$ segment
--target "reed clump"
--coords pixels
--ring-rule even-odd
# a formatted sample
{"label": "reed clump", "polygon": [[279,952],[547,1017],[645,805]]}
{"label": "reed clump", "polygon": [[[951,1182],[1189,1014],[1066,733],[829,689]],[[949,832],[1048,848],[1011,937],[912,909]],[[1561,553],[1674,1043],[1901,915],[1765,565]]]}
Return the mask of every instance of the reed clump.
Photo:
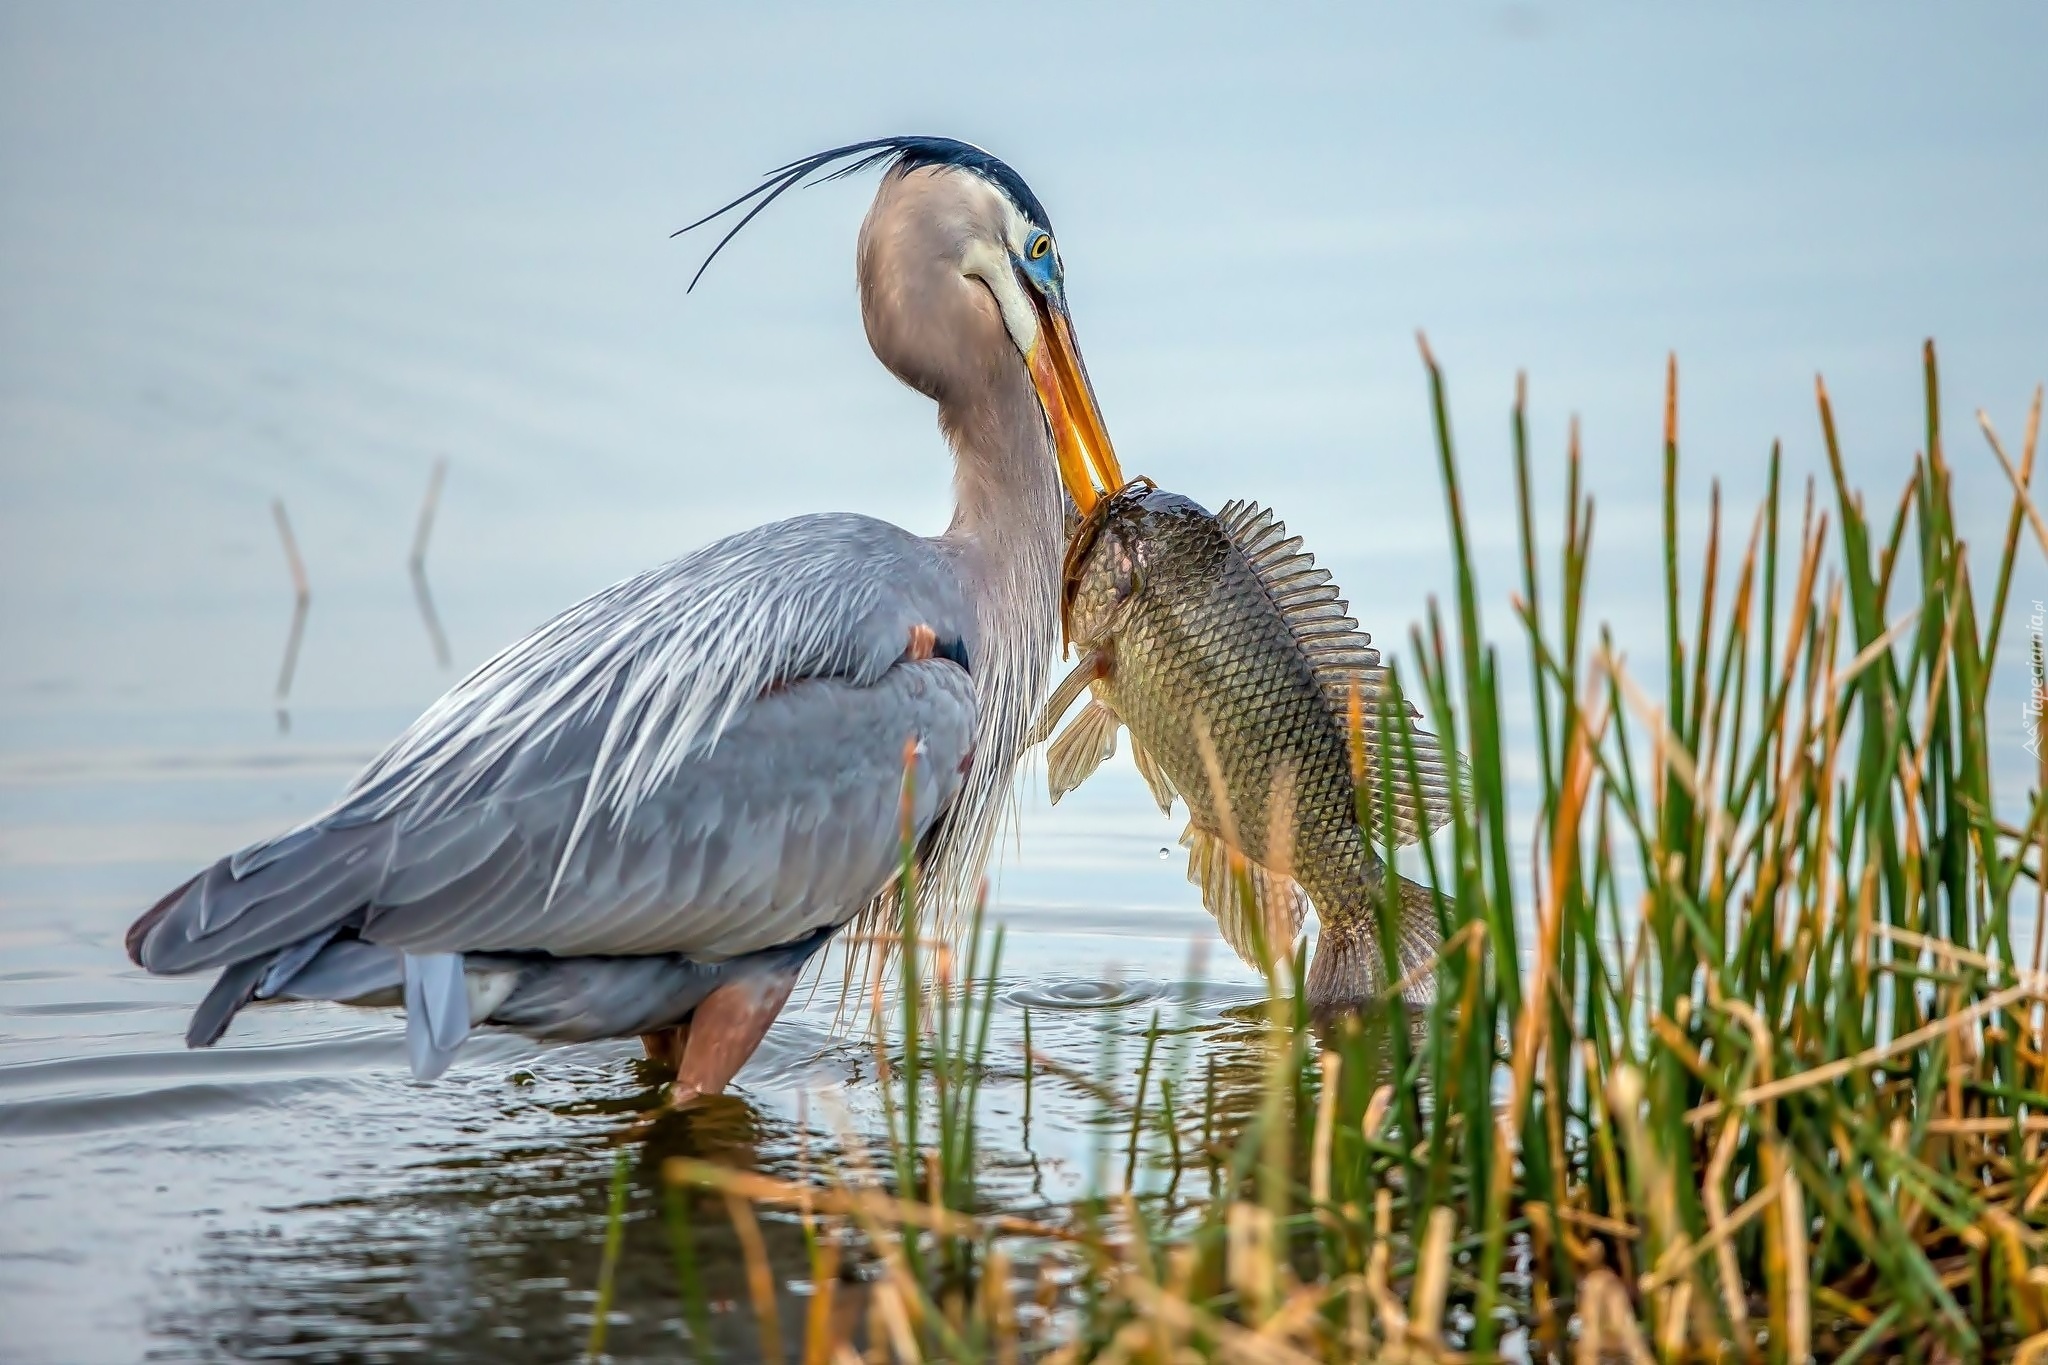
{"label": "reed clump", "polygon": [[[866,1160],[852,1138],[833,1179],[786,1181],[678,1160],[666,1172],[674,1183],[802,1213],[814,1296],[800,1338],[774,1345],[803,1360],[1255,1361],[2048,1359],[2048,976],[2041,971],[2048,784],[2035,769],[2023,810],[1997,809],[1985,723],[1993,660],[2018,558],[2048,543],[2026,491],[2038,444],[2038,392],[2016,466],[1998,447],[2015,489],[1987,583],[1976,582],[1951,493],[1933,348],[1927,348],[1925,442],[1897,501],[1872,508],[1848,485],[1825,388],[1817,396],[1833,482],[1787,498],[1773,450],[1766,496],[1745,528],[1724,537],[1718,489],[1691,592],[1682,591],[1676,369],[1670,374],[1664,447],[1662,676],[1631,676],[1619,642],[1585,615],[1595,516],[1572,449],[1555,558],[1541,550],[1521,397],[1512,423],[1522,554],[1514,616],[1531,658],[1526,679],[1509,678],[1484,630],[1441,374],[1424,347],[1458,580],[1413,635],[1404,686],[1470,764],[1448,836],[1425,848],[1444,937],[1433,1004],[1321,1025],[1298,1013],[1300,960],[1277,967],[1251,1083],[1228,1104],[1187,1031],[1152,1028],[1138,1064],[1086,1074],[989,1049],[999,939],[935,948],[904,923],[885,1069],[887,1137]],[[1091,1195],[1027,1218],[993,1211],[980,1191],[977,1116],[988,1076],[1087,1094],[1106,1148]],[[1534,828],[1510,824],[1502,700],[1526,688],[1539,772]],[[779,1318],[767,1269],[753,1275],[765,1340]]]}

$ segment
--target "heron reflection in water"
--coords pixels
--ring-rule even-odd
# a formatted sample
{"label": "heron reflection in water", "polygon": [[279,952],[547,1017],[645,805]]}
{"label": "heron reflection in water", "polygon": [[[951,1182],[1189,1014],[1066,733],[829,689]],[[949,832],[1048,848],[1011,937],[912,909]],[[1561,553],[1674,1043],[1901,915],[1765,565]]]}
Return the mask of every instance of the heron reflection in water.
{"label": "heron reflection in water", "polygon": [[873,352],[896,377],[933,400],[955,459],[953,521],[929,539],[861,514],[811,514],[738,533],[592,596],[494,657],[427,709],[328,809],[277,837],[226,856],[162,899],[129,929],[128,954],[151,973],[219,972],[186,1032],[191,1047],[212,1045],[246,1004],[271,998],[402,1004],[414,1074],[439,1075],[477,1024],[574,1041],[635,1035],[676,1066],[675,1102],[721,1091],[760,1042],[808,959],[888,886],[899,858],[907,749],[914,829],[927,884],[956,896],[979,880],[1057,641],[1057,593],[1068,497],[1083,511],[1123,482],[1069,320],[1061,254],[1045,209],[1014,169],[974,146],[938,137],[896,137],[843,146],[791,163],[693,228],[745,209],[705,263],[770,202],[808,179],[882,168],[881,185],[859,233],[857,269],[863,320]]}

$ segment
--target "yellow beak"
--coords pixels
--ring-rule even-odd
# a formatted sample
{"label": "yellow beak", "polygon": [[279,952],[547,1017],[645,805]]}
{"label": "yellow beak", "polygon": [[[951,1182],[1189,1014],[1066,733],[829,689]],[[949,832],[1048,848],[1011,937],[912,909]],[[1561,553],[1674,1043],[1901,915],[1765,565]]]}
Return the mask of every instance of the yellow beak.
{"label": "yellow beak", "polygon": [[1080,512],[1085,516],[1101,497],[1122,488],[1124,481],[1066,314],[1039,302],[1040,333],[1026,360],[1051,430],[1061,477]]}

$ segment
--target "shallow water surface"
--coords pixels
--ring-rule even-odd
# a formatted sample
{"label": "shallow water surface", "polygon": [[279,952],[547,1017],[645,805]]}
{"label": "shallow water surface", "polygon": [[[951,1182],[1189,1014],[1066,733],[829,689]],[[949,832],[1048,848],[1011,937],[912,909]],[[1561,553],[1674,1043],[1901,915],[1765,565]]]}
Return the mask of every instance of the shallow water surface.
{"label": "shallow water surface", "polygon": [[[805,1145],[875,1129],[874,1053],[841,1009],[834,960],[777,1024],[731,1096],[681,1115],[662,1111],[660,1080],[632,1043],[544,1048],[505,1034],[478,1035],[442,1081],[413,1083],[394,1014],[290,1003],[248,1010],[220,1047],[194,1053],[180,1047],[183,1022],[205,982],[149,979],[121,958],[119,936],[138,908],[216,851],[246,841],[343,782],[368,751],[271,737],[245,745],[98,754],[13,752],[0,759],[5,970],[0,980],[0,1157],[8,1231],[0,1295],[35,1312],[13,1316],[9,1350],[54,1359],[120,1359],[148,1341],[154,1358],[352,1358],[430,1349],[437,1357],[562,1360],[586,1340],[615,1153],[631,1152],[636,1220],[612,1322],[612,1354],[629,1359],[677,1344],[679,1302],[652,1190],[661,1158],[686,1154],[795,1177]],[[1073,1194],[1090,1173],[1092,1105],[1075,1089],[1037,1082],[1035,1133],[1021,1130],[1021,1019],[1031,1010],[1034,1048],[1085,1072],[1101,1064],[1105,1034],[1128,1050],[1157,1011],[1201,1028],[1240,1029],[1224,1011],[1260,1000],[1259,984],[1237,964],[1208,962],[1200,980],[1189,976],[1190,942],[1208,938],[1200,907],[1182,903],[1179,862],[1158,859],[1158,833],[1084,792],[1033,838],[1032,873],[1010,877],[994,912],[1007,940],[992,1048],[1009,1079],[992,1088],[992,1186],[1009,1208]],[[744,1301],[722,1213],[701,1228],[711,1299]],[[770,1239],[789,1275],[805,1269],[793,1228],[771,1219]],[[1060,885],[1101,887],[1099,901],[1060,903]],[[753,1320],[743,1312],[730,1325],[746,1341]]]}
{"label": "shallow water surface", "polygon": [[[969,13],[889,3],[836,11],[444,11],[0,3],[0,1360],[572,1358],[586,1338],[614,1157],[628,1152],[635,1197],[611,1347],[623,1359],[673,1352],[678,1306],[652,1194],[659,1159],[685,1153],[796,1175],[840,1122],[875,1131],[874,1062],[826,987],[797,999],[729,1099],[667,1118],[634,1043],[550,1048],[479,1036],[440,1083],[410,1081],[395,1017],[310,1004],[254,1009],[210,1052],[179,1045],[202,982],[148,980],[120,952],[128,921],[200,865],[312,813],[457,674],[583,595],[717,535],[804,510],[851,507],[930,532],[945,524],[946,463],[927,405],[874,366],[849,287],[862,184],[787,196],[684,295],[705,243],[665,235],[789,156],[894,129],[957,132],[1011,159],[1059,222],[1076,319],[1125,467],[1206,502],[1253,496],[1281,510],[1394,654],[1448,576],[1442,500],[1414,329],[1424,325],[1449,372],[1489,627],[1503,635],[1518,574],[1506,434],[1516,369],[1529,368],[1540,505],[1561,506],[1566,422],[1580,414],[1598,515],[1592,594],[1642,678],[1658,676],[1658,478],[1665,352],[1684,362],[1682,525],[1696,546],[1716,477],[1741,535],[1772,439],[1784,438],[1790,518],[1821,459],[1811,377],[1829,377],[1854,479],[1887,504],[1922,441],[1919,342],[1942,341],[1950,461],[1979,553],[2003,522],[2007,492],[1970,424],[1982,406],[2015,441],[2027,396],[2048,371],[2045,11],[2033,5],[1694,14],[1620,6],[1154,13],[1057,4]],[[1083,1070],[1131,1052],[1152,1015],[1187,1018],[1203,1056],[1229,1062],[1259,986],[1216,942],[1164,820],[1123,758],[1054,811],[1030,778],[990,905],[1007,934],[994,1050],[1014,1058],[1029,1007],[1035,1046]],[[1014,1077],[994,1090],[989,1177],[1007,1206],[1034,1208],[1091,1177],[1090,1103],[1049,1084],[1026,1134]],[[2001,649],[1992,728],[2001,794],[2026,790],[2026,650],[2048,574],[2025,559]],[[422,494],[437,460],[450,462],[426,565],[454,667],[441,666],[406,568]],[[293,606],[271,500],[283,499],[313,592],[288,698],[275,695]],[[718,1216],[699,1222],[715,1299],[738,1296]],[[1527,712],[1511,688],[1506,718],[1525,785]]]}

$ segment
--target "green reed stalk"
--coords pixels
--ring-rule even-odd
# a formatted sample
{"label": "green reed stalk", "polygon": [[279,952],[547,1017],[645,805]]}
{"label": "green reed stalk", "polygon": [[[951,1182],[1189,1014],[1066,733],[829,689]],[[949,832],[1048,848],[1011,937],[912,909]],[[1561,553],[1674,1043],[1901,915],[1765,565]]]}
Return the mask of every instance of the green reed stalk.
{"label": "green reed stalk", "polygon": [[605,1236],[591,1327],[586,1348],[586,1357],[593,1361],[603,1356],[608,1331],[610,1310],[615,1296],[617,1270],[624,1237],[624,1222],[630,1154],[622,1147],[616,1154],[609,1195]]}
{"label": "green reed stalk", "polygon": [[[2018,974],[2012,900],[2040,894],[2048,805],[2040,768],[2023,817],[2000,817],[1986,710],[1999,627],[2030,512],[2016,492],[1983,618],[1958,522],[1930,349],[1925,447],[1900,495],[1872,515],[1851,485],[1825,388],[1816,391],[1828,479],[1788,492],[1775,444],[1761,503],[1741,517],[1710,487],[1700,528],[1682,525],[1676,363],[1668,373],[1661,493],[1662,684],[1645,687],[1613,633],[1589,617],[1595,517],[1574,432],[1564,460],[1561,516],[1550,524],[1528,442],[1527,385],[1518,382],[1509,429],[1520,577],[1510,617],[1526,645],[1536,810],[1509,812],[1505,681],[1487,637],[1443,375],[1424,349],[1455,581],[1414,632],[1400,678],[1465,765],[1453,774],[1451,829],[1421,848],[1444,946],[1426,1009],[1389,1008],[1314,1035],[1299,1005],[1304,958],[1266,954],[1273,991],[1244,1067],[1205,1049],[1200,1120],[1175,1112],[1192,1084],[1187,1020],[1163,1060],[1155,1011],[1132,1088],[1114,1066],[1115,1030],[1104,1029],[1092,1095],[1092,1191],[1042,1224],[999,1226],[974,1186],[995,958],[971,932],[958,991],[945,970],[928,1021],[905,975],[901,1056],[883,1095],[899,1194],[935,1211],[899,1230],[919,1353],[1066,1349],[1073,1360],[1492,1358],[1511,1320],[1541,1356],[1934,1359],[2007,1352],[2048,1326],[2048,1026],[2040,984]],[[1385,979],[1401,979],[1390,807],[1395,762],[1422,786],[1400,685],[1375,716],[1351,716],[1359,819],[1389,872],[1377,908]],[[1025,1342],[1005,1338],[990,1277],[1017,1257],[1055,1268]],[[1140,1156],[1169,1167],[1163,1189],[1139,1192]],[[1025,1013],[1025,1121],[1033,1117],[1032,1019]],[[1111,1200],[1111,1125],[1124,1144],[1122,1191]],[[1519,1259],[1531,1267],[1526,1294],[1503,1278]],[[2033,470],[2035,418],[2014,480]],[[903,960],[919,950],[905,915]],[[1206,1177],[1183,1195],[1183,1168]]]}
{"label": "green reed stalk", "polygon": [[673,1266],[683,1311],[683,1320],[692,1340],[707,1352],[710,1348],[710,1328],[708,1303],[697,1264],[695,1245],[687,1206],[688,1194],[679,1186],[670,1182],[664,1186],[665,1209]]}

